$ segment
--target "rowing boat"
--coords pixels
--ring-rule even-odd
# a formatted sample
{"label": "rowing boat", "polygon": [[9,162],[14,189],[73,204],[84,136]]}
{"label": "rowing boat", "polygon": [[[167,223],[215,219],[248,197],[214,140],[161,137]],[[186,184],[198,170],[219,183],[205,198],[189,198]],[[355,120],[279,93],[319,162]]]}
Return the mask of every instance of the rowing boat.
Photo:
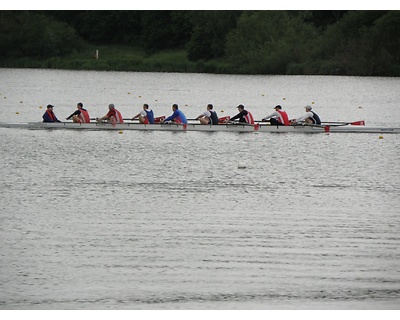
{"label": "rowing boat", "polygon": [[214,125],[202,125],[198,123],[189,123],[186,125],[172,123],[154,124],[142,124],[135,122],[126,122],[122,124],[114,124],[107,122],[78,123],[68,122],[51,122],[7,123],[0,123],[0,127],[7,128],[42,129],[62,129],[85,130],[132,130],[155,131],[190,131],[213,132],[217,131],[228,132],[262,132],[285,133],[326,133],[330,132],[351,133],[400,133],[400,127],[372,127],[364,126],[342,125],[337,126],[333,125],[300,125],[278,126],[267,124],[259,123],[252,125],[248,124],[234,123]]}
{"label": "rowing boat", "polygon": [[0,122],[0,127],[7,128],[42,129],[62,129],[85,130],[132,130],[155,131],[190,131],[213,132],[217,131],[228,132],[263,132],[286,133],[325,133],[329,132],[352,133],[400,133],[400,127],[375,127],[344,125],[300,125],[278,126],[261,123],[257,123],[253,125],[247,124],[235,123],[212,125],[202,125],[198,123],[189,123],[186,125],[166,123],[150,124],[142,124],[135,122],[126,122],[122,124],[114,124],[107,122],[76,123],[70,122],[55,122],[51,123],[45,122],[13,123],[4,123]]}

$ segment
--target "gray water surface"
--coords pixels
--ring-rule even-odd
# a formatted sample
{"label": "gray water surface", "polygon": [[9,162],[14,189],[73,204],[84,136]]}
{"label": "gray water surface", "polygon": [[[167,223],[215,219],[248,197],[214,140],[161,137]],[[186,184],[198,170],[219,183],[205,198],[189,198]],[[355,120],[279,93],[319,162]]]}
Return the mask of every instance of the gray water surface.
{"label": "gray water surface", "polygon": [[[1,196],[0,309],[398,309],[400,304],[400,186],[400,136],[368,134],[304,134],[168,132],[120,132],[6,129],[0,127],[0,184]],[[74,111],[77,102],[82,101],[93,117],[104,115],[109,103],[115,103],[126,118],[135,115],[144,102],[148,102],[157,114],[169,115],[171,104],[177,102],[190,119],[202,113],[207,103],[213,103],[220,114],[235,115],[237,103],[248,104],[257,119],[273,111],[274,104],[282,104],[292,117],[300,116],[304,105],[315,101],[314,107],[325,120],[366,120],[368,125],[399,124],[399,80],[391,78],[247,76],[57,71],[0,69],[1,93],[0,116],[13,122],[40,121],[46,103],[56,104],[56,115],[62,120]],[[382,119],[383,110],[392,116]]]}

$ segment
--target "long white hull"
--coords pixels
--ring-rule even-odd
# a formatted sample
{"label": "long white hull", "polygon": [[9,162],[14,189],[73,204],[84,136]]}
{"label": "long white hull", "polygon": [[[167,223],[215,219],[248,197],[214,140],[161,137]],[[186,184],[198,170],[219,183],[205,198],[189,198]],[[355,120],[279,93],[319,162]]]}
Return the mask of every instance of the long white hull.
{"label": "long white hull", "polygon": [[390,127],[386,128],[380,127],[354,126],[349,125],[341,126],[330,126],[328,131],[327,126],[296,125],[284,126],[277,126],[266,124],[258,124],[254,125],[242,124],[230,124],[208,125],[203,125],[196,123],[190,123],[186,125],[170,124],[156,124],[148,125],[136,123],[128,123],[112,125],[111,123],[91,123],[83,124],[68,122],[55,123],[33,122],[28,123],[0,123],[0,127],[9,128],[44,129],[62,129],[85,130],[136,130],[179,131],[190,131],[213,132],[217,131],[230,132],[264,132],[287,133],[324,133],[328,132],[357,133],[400,133],[400,127]]}

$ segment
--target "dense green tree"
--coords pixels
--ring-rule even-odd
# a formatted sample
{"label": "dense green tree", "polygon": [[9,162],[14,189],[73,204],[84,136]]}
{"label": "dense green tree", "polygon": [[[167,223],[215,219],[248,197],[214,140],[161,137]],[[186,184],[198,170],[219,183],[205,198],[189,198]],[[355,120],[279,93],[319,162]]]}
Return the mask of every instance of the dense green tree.
{"label": "dense green tree", "polygon": [[323,33],[320,48],[320,57],[330,64],[335,71],[331,70],[324,70],[328,73],[367,75],[390,75],[390,66],[393,62],[393,48],[389,43],[387,46],[384,39],[387,39],[388,30],[391,30],[389,37],[397,38],[394,31],[398,30],[398,20],[396,12],[378,11],[349,11],[338,22],[331,26]]}
{"label": "dense green tree", "polygon": [[193,24],[191,18],[191,11],[171,11],[171,29],[173,36],[171,40],[172,46],[175,47],[183,48],[189,40],[192,34]]}
{"label": "dense green tree", "polygon": [[12,57],[24,57],[46,58],[65,55],[77,49],[82,45],[82,41],[77,35],[74,29],[66,24],[55,20],[51,17],[34,12],[29,12],[25,11],[15,12],[2,11],[0,14],[0,33],[1,57],[5,58]]}
{"label": "dense green tree", "polygon": [[213,58],[218,58],[224,56],[225,50],[226,37],[229,32],[236,27],[237,21],[242,11],[195,11],[191,13],[191,19],[193,26],[193,32],[189,42],[186,45],[189,60],[194,61],[201,60],[199,59],[206,60]]}
{"label": "dense green tree", "polygon": [[235,67],[238,72],[285,74],[288,63],[299,63],[304,62],[311,53],[311,49],[317,36],[315,28],[308,24],[304,23],[300,17],[296,16],[290,16],[286,11],[257,11],[253,12],[244,12],[239,20],[237,28],[228,35],[227,44],[227,53],[228,57]]}
{"label": "dense green tree", "polygon": [[15,56],[19,54],[19,48],[21,39],[21,32],[17,26],[21,23],[16,14],[12,12],[8,11],[0,11],[0,58]]}
{"label": "dense green tree", "polygon": [[333,24],[340,20],[347,11],[343,10],[310,10],[312,11],[307,11],[308,15],[304,17],[304,21],[310,23],[311,23],[318,28],[324,29],[328,26]]}
{"label": "dense green tree", "polygon": [[50,11],[46,13],[59,20],[67,23],[74,28],[78,33],[81,36],[90,42],[100,43],[125,44],[132,44],[139,40],[141,29],[140,23],[141,17],[141,11],[121,11],[117,10],[103,11],[67,11]]}
{"label": "dense green tree", "polygon": [[188,21],[187,12],[183,11],[144,11],[141,16],[141,44],[150,52],[154,52],[162,49],[183,47],[190,37],[191,31],[191,23]]}
{"label": "dense green tree", "polygon": [[392,58],[394,63],[400,64],[400,11],[390,11],[376,20],[372,29],[373,39],[376,47],[380,48],[388,53]]}
{"label": "dense green tree", "polygon": [[327,56],[334,56],[337,51],[343,50],[349,42],[354,41],[361,38],[370,27],[372,27],[375,20],[385,14],[385,12],[379,11],[350,11],[345,14],[343,18],[338,21],[334,24],[328,27],[323,36],[324,40],[322,44],[323,53]]}
{"label": "dense green tree", "polygon": [[130,44],[139,38],[140,30],[140,17],[136,12],[132,11],[83,11],[79,17],[79,19],[76,23],[77,29],[82,36],[90,41],[105,43],[126,44]]}
{"label": "dense green tree", "polygon": [[[147,54],[146,58],[161,50],[171,50],[172,54],[179,52],[178,63],[180,70],[190,70],[216,72],[272,74],[331,74],[400,76],[400,11],[309,11],[167,11],[69,11],[65,11],[0,11],[0,59],[3,65],[13,65],[13,61],[21,60],[24,66],[29,66],[29,60],[35,65],[57,66],[46,61],[57,61],[58,68],[64,64],[63,60],[52,58],[67,56],[88,46],[99,45],[108,46],[123,45],[117,50],[138,50],[141,56],[143,48]],[[117,55],[114,60],[102,61],[104,67],[111,68],[116,65],[119,70],[124,70],[124,64],[130,71],[143,62],[136,56],[130,63],[125,56],[121,61]],[[145,65],[148,71],[155,65],[161,70],[169,64],[169,58],[164,61]],[[86,62],[74,61],[70,66],[81,66]],[[184,57],[185,50],[189,61],[196,61],[196,67]],[[93,67],[100,66],[97,62]]]}

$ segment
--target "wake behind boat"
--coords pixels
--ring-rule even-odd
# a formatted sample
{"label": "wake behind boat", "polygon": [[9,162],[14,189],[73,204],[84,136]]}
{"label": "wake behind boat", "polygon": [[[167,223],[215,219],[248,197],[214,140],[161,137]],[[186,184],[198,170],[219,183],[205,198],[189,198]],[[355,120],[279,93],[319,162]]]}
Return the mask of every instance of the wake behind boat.
{"label": "wake behind boat", "polygon": [[333,123],[318,125],[309,125],[299,124],[284,126],[280,126],[261,123],[252,124],[232,123],[213,125],[204,125],[197,123],[189,123],[185,125],[173,123],[141,124],[137,122],[127,122],[119,124],[113,124],[109,122],[73,123],[75,122],[40,122],[18,123],[8,123],[0,122],[0,127],[7,128],[42,129],[61,129],[84,130],[131,130],[154,131],[189,131],[212,132],[220,131],[225,132],[261,132],[284,133],[327,133],[331,132],[336,133],[400,133],[400,127],[370,127],[362,125],[357,125]]}

